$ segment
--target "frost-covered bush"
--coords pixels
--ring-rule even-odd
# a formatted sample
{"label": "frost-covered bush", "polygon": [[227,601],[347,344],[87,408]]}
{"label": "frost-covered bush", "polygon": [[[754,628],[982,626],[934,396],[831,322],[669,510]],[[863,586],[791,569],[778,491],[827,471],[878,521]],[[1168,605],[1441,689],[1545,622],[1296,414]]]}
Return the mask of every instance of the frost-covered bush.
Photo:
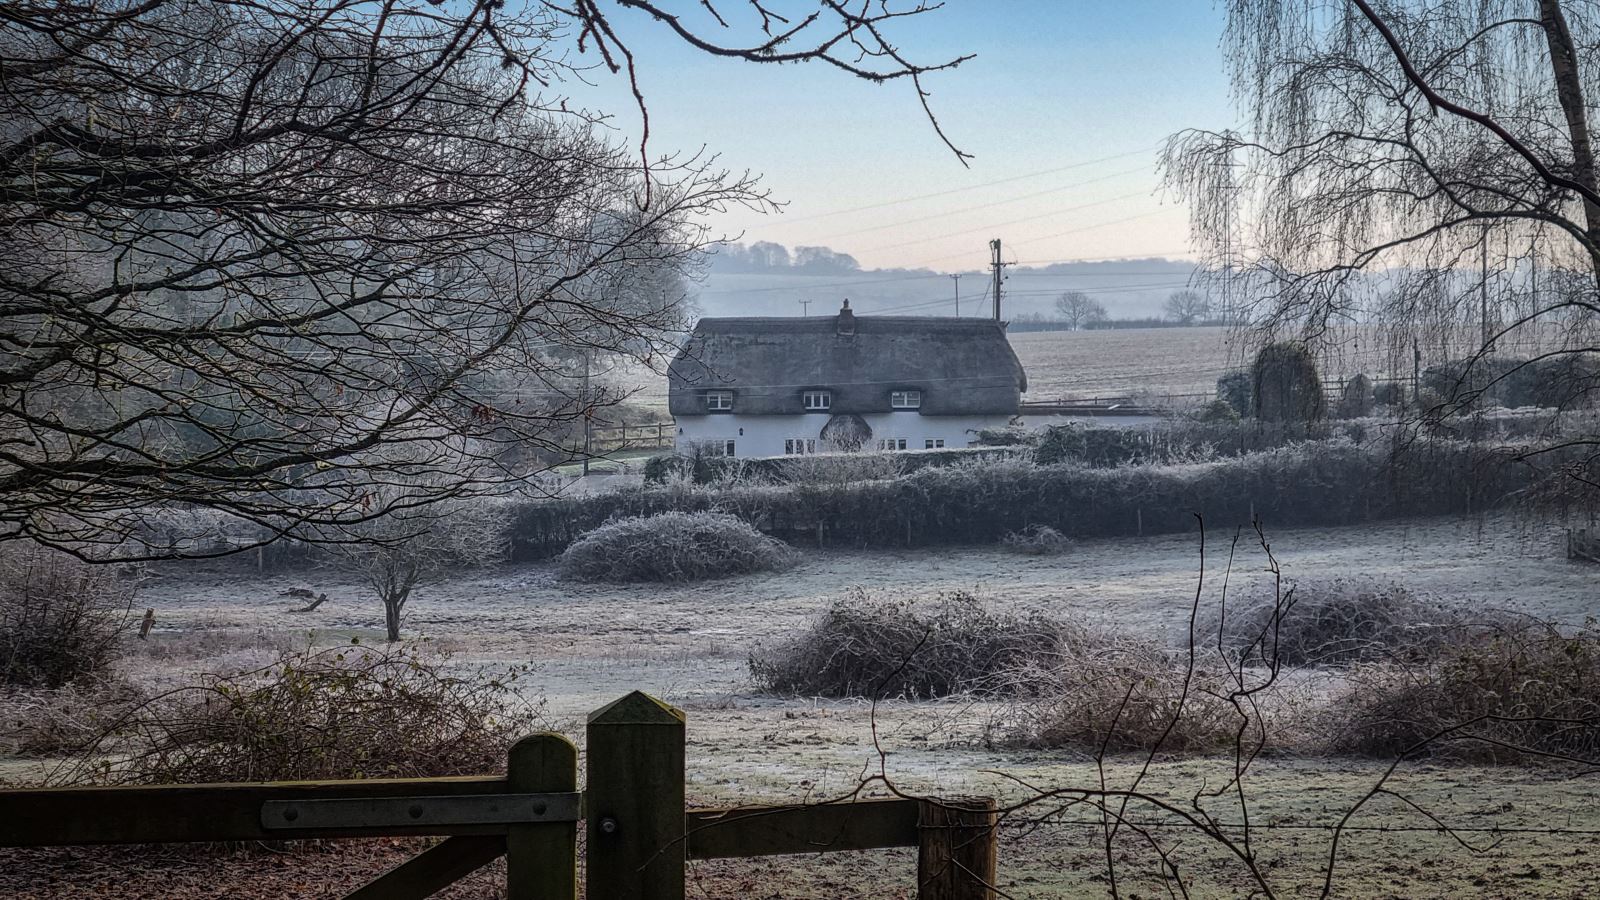
{"label": "frost-covered bush", "polygon": [[1454,631],[1451,642],[1439,648],[1435,659],[1422,665],[1366,664],[1349,673],[1344,694],[1329,705],[1329,751],[1379,757],[1442,757],[1500,763],[1552,756],[1600,763],[1600,634],[1591,626],[1572,633],[1543,622],[1499,627],[1488,633]]}
{"label": "frost-covered bush", "polygon": [[0,548],[0,687],[56,688],[105,670],[115,659],[130,621],[129,612],[136,585],[112,566],[90,564],[66,553],[27,542],[14,541]]}
{"label": "frost-covered bush", "polygon": [[579,538],[560,556],[559,571],[562,578],[577,581],[641,582],[686,581],[789,568],[796,562],[796,553],[783,542],[767,537],[737,516],[715,512],[668,512],[657,515],[625,518],[606,523]]}
{"label": "frost-covered bush", "polygon": [[1510,620],[1507,614],[1473,609],[1465,604],[1389,582],[1365,578],[1338,578],[1329,580],[1297,582],[1284,591],[1281,600],[1276,589],[1248,592],[1222,606],[1208,609],[1200,624],[1202,633],[1221,636],[1222,646],[1248,663],[1268,663],[1274,658],[1288,665],[1317,665],[1371,659],[1422,661],[1435,656],[1440,648],[1458,640],[1459,633],[1477,627],[1503,624]]}
{"label": "frost-covered bush", "polygon": [[540,706],[515,690],[522,671],[462,674],[443,657],[407,650],[350,647],[288,653],[267,667],[241,673],[203,675],[193,682],[143,701],[51,778],[52,782],[131,783],[150,784],[441,776],[490,773],[502,770],[510,743],[541,728]]}
{"label": "frost-covered bush", "polygon": [[994,612],[971,593],[955,592],[930,599],[877,598],[858,588],[833,603],[803,633],[780,645],[759,648],[748,658],[752,677],[762,691],[785,695],[840,697],[886,697],[931,698],[963,693],[994,696],[1025,694],[1034,687],[1027,671],[1050,664],[1070,638],[1066,625],[1040,615],[1020,616]]}

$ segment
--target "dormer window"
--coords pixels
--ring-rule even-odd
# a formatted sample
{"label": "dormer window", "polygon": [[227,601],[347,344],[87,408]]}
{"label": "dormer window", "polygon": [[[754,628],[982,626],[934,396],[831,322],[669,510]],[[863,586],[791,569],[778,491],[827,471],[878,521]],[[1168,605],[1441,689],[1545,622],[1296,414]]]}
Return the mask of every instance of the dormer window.
{"label": "dormer window", "polygon": [[707,411],[731,411],[733,404],[733,391],[718,390],[705,392],[705,403]]}
{"label": "dormer window", "polygon": [[922,400],[922,392],[918,390],[891,391],[891,408],[898,410],[914,410],[920,408]]}
{"label": "dormer window", "polygon": [[827,391],[804,391],[803,396],[803,408],[808,411],[828,411],[831,406],[831,394]]}

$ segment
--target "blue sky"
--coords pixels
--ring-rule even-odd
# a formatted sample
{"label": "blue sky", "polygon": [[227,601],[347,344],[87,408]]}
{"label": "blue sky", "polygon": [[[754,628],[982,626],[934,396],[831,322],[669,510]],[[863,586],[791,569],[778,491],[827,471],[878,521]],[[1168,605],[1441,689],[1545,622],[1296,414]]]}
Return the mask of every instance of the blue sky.
{"label": "blue sky", "polygon": [[[739,211],[717,218],[715,226],[745,239],[832,246],[871,267],[927,265],[940,270],[971,269],[986,263],[988,239],[1002,237],[1013,260],[1038,260],[1188,254],[1187,211],[1162,194],[1154,163],[1162,139],[1186,127],[1223,128],[1235,125],[1218,44],[1223,13],[1204,0],[1132,0],[1106,3],[1029,0],[952,0],[942,9],[916,18],[895,34],[905,53],[922,62],[975,53],[961,68],[927,78],[934,109],[952,140],[975,157],[965,169],[931,131],[908,81],[873,85],[823,66],[762,66],[712,58],[683,46],[643,16],[620,10],[613,21],[640,61],[640,82],[651,111],[653,152],[709,148],[727,168],[757,172],[786,211],[765,216]],[[619,136],[635,140],[639,120],[621,84],[598,73],[602,86],[576,97],[614,114]],[[943,196],[848,213],[839,212],[948,190]],[[739,11],[739,0],[723,0],[725,10]]]}

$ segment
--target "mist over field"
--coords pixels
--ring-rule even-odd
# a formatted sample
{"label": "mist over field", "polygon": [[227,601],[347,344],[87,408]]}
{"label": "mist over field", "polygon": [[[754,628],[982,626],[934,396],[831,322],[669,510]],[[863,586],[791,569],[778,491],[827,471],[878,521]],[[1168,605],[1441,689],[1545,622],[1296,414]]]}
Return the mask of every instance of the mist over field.
{"label": "mist over field", "polygon": [[[957,315],[956,286],[952,274],[960,274],[960,316],[986,316],[993,312],[988,294],[991,279],[983,244],[974,242],[972,267],[945,272],[922,269],[863,269],[851,255],[824,247],[785,247],[769,243],[724,245],[711,259],[703,277],[689,291],[703,316],[775,316],[824,315],[836,310],[844,298],[861,314]],[[1164,300],[1173,292],[1189,285],[1198,268],[1193,262],[1160,258],[1028,264],[1026,256],[1007,268],[1003,292],[1003,316],[1008,319],[1034,315],[1052,317],[1056,297],[1067,291],[1083,291],[1104,304],[1111,319],[1160,317]]]}

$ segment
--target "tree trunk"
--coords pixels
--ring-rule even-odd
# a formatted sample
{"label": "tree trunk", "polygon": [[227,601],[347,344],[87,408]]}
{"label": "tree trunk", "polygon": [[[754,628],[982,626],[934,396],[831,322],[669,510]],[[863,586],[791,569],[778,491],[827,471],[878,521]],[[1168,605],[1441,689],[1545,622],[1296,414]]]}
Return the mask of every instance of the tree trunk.
{"label": "tree trunk", "polygon": [[387,641],[391,643],[398,642],[401,638],[400,632],[401,612],[405,597],[391,595],[384,598],[386,618]]}
{"label": "tree trunk", "polygon": [[[1552,71],[1559,101],[1565,114],[1573,155],[1573,179],[1593,192],[1597,185],[1595,160],[1586,115],[1585,101],[1573,38],[1559,0],[1540,0],[1541,20],[1549,49]],[[1590,243],[1589,252],[1596,279],[1600,284],[1600,208],[1585,199],[1585,233]]]}

